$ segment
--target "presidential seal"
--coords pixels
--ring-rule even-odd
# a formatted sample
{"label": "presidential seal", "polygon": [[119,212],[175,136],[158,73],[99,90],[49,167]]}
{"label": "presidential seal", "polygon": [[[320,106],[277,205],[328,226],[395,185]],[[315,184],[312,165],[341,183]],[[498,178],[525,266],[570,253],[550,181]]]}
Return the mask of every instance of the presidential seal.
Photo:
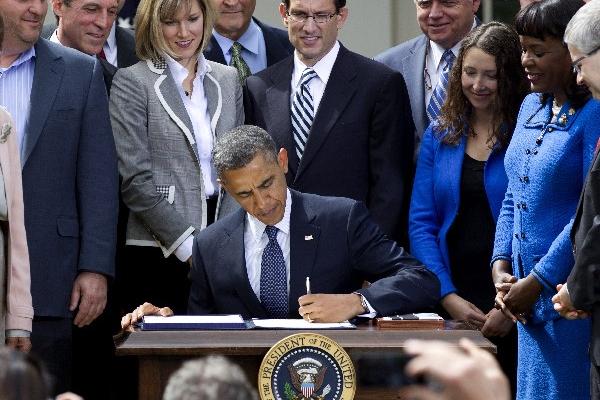
{"label": "presidential seal", "polygon": [[259,370],[258,385],[261,400],[350,400],[354,398],[356,386],[356,377],[354,367],[348,353],[333,340],[323,335],[310,333],[301,333],[286,337],[271,347],[263,359]]}

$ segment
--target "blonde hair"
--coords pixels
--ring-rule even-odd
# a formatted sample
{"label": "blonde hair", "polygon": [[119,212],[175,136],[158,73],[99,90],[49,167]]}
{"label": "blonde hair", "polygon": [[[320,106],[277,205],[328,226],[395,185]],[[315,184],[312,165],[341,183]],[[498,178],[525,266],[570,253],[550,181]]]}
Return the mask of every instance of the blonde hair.
{"label": "blonde hair", "polygon": [[163,58],[162,55],[166,54],[175,59],[179,57],[170,49],[163,35],[161,23],[168,20],[172,19],[177,12],[182,7],[190,7],[192,1],[197,1],[203,15],[204,28],[202,40],[196,54],[204,50],[211,37],[215,18],[214,11],[208,0],[142,0],[139,4],[136,15],[135,26],[136,52],[137,56],[143,60],[158,60]]}

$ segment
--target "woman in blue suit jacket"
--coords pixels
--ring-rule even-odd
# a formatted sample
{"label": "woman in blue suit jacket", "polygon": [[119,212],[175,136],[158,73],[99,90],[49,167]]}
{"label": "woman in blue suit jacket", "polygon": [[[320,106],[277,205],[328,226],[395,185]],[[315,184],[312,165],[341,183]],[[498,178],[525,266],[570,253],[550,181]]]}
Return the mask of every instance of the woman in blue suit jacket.
{"label": "woman in blue suit jacket", "polygon": [[577,0],[548,0],[531,4],[519,12],[515,21],[523,49],[522,64],[528,76],[533,93],[523,100],[513,138],[507,150],[505,165],[509,183],[497,225],[493,259],[493,273],[498,291],[496,302],[507,315],[522,322],[518,326],[518,366],[517,399],[589,399],[589,362],[587,353],[590,331],[589,320],[570,321],[563,319],[554,311],[551,299],[557,284],[564,282],[574,264],[569,234],[585,177],[589,169],[599,135],[600,104],[590,99],[589,90],[577,86],[568,50],[562,39],[568,22],[584,2]]}
{"label": "woman in blue suit jacket", "polygon": [[[441,306],[452,319],[465,321],[479,328],[488,336],[504,336],[512,330],[512,321],[493,308],[495,291],[489,266],[492,250],[496,223],[507,184],[507,178],[504,169],[504,155],[516,118],[519,105],[526,92],[525,78],[520,63],[520,48],[517,33],[506,25],[495,22],[483,25],[471,33],[464,41],[450,76],[448,94],[439,119],[426,130],[421,147],[411,202],[409,231],[412,253],[437,275],[441,283]],[[514,337],[513,345],[504,351],[507,359],[503,366],[510,374],[514,359]]]}

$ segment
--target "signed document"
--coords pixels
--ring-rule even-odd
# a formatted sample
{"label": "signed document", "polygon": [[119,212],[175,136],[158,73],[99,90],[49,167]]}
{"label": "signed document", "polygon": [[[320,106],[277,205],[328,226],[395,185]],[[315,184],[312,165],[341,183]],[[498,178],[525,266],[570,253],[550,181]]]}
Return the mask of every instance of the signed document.
{"label": "signed document", "polygon": [[243,329],[250,329],[253,327],[251,323],[249,324],[238,314],[232,315],[181,315],[165,317],[161,316],[144,316],[140,326],[142,330],[224,330],[232,329],[236,330]]}
{"label": "signed document", "polygon": [[356,329],[356,326],[347,321],[339,323],[322,323],[310,322],[310,323],[303,319],[253,319],[252,321],[256,328],[269,329],[296,329],[300,330],[325,329]]}

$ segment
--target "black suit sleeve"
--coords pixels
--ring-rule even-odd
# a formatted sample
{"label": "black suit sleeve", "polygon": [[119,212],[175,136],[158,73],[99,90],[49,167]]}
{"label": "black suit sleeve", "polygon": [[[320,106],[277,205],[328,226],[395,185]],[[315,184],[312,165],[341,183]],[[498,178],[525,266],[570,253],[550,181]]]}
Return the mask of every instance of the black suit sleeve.
{"label": "black suit sleeve", "polygon": [[366,208],[362,203],[356,202],[350,212],[348,220],[348,241],[353,268],[366,280],[373,283],[369,288],[359,290],[380,315],[401,314],[427,310],[433,307],[439,300],[440,286],[437,277],[426,268],[416,259],[393,241],[386,238],[378,226],[372,221]]}
{"label": "black suit sleeve", "polygon": [[192,255],[192,266],[190,270],[190,275],[191,285],[188,306],[188,314],[193,315],[200,315],[213,314],[215,309],[215,305],[209,285],[205,269],[204,261],[200,249],[200,245],[197,236],[194,240]]}
{"label": "black suit sleeve", "polygon": [[382,228],[386,232],[396,239],[405,238],[407,210],[408,195],[410,191],[410,182],[412,178],[412,160],[414,136],[414,131],[408,94],[404,80],[400,73],[394,72],[389,74],[387,79],[381,85],[381,90],[375,105],[370,122],[369,149],[370,164],[369,191],[367,204],[375,220]]}
{"label": "black suit sleeve", "polygon": [[570,297],[576,309],[591,310],[594,305],[600,301],[600,164],[597,159],[589,176],[582,204],[583,210],[582,218],[574,237],[577,248],[575,264],[567,281]]}

